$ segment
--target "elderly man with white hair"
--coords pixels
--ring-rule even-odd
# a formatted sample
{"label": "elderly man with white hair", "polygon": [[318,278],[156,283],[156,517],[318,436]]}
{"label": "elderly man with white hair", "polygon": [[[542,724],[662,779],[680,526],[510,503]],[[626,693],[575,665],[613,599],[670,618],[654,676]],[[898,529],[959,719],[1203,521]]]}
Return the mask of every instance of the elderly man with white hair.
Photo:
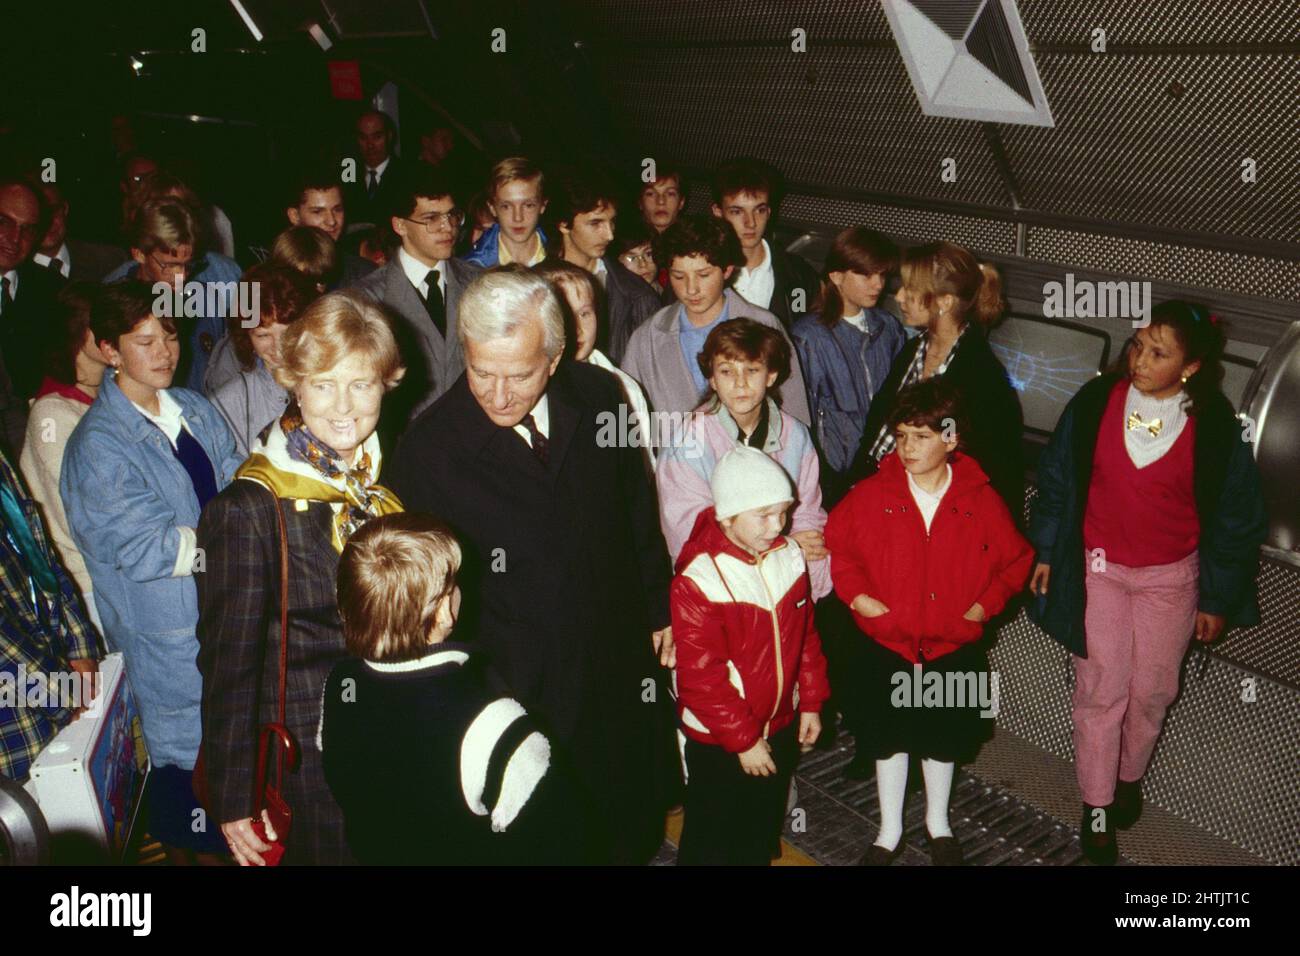
{"label": "elderly man with white hair", "polygon": [[487,650],[496,672],[572,765],[588,802],[593,862],[645,863],[662,843],[665,810],[676,795],[680,781],[665,667],[674,663],[667,595],[671,572],[652,487],[634,442],[609,440],[608,422],[625,400],[619,380],[606,370],[562,359],[565,339],[562,308],[548,282],[519,265],[494,268],[473,281],[462,295],[458,329],[467,369],[446,394],[408,426],[388,478],[409,510],[431,512],[452,526],[467,554],[462,570],[465,634]]}

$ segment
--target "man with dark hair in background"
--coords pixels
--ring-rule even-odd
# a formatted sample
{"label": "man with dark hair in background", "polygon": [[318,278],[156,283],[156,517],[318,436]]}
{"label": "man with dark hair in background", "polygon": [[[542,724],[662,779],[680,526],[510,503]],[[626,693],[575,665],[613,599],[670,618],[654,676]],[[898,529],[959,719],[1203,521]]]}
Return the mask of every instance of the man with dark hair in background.
{"label": "man with dark hair in background", "polygon": [[385,402],[380,431],[382,439],[395,439],[409,420],[440,397],[464,371],[464,357],[457,333],[458,302],[464,289],[482,269],[477,265],[453,258],[455,243],[464,215],[453,194],[453,186],[435,171],[417,163],[394,188],[397,198],[388,221],[401,243],[384,268],[372,272],[352,286],[358,292],[387,307],[399,320],[394,329],[407,369],[402,383]]}
{"label": "man with dark hair in background", "polygon": [[774,313],[788,332],[794,322],[809,310],[820,288],[820,282],[813,268],[802,258],[768,242],[765,235],[782,193],[782,181],[779,173],[767,164],[755,159],[741,158],[722,165],[714,174],[712,214],[728,221],[737,233],[746,262],[737,274],[732,286],[747,302]]}
{"label": "man with dark hair in background", "polygon": [[345,197],[349,212],[349,219],[355,224],[365,223],[378,224],[384,222],[396,198],[403,165],[394,154],[397,131],[393,119],[380,110],[370,109],[358,116],[355,127],[357,154],[356,182],[348,184]]}
{"label": "man with dark hair in background", "polygon": [[49,210],[49,226],[33,258],[34,262],[59,273],[63,278],[78,281],[101,282],[108,273],[123,263],[129,257],[123,248],[97,243],[80,241],[68,236],[69,202],[57,184],[52,182],[37,183]]}
{"label": "man with dark hair in background", "polygon": [[54,312],[56,294],[65,281],[62,274],[30,261],[48,227],[51,218],[42,193],[22,175],[0,175],[0,414],[9,451],[15,459],[23,444],[28,414],[28,400],[34,396],[39,385],[43,364],[41,360],[48,333],[47,324]]}
{"label": "man with dark hair in background", "polygon": [[[291,226],[310,226],[321,229],[337,244],[342,240],[347,221],[343,192],[338,171],[328,165],[320,164],[301,169],[292,176],[284,195],[286,218]],[[342,287],[351,285],[374,270],[374,264],[340,247],[341,271],[339,282]]]}
{"label": "man with dark hair in background", "polygon": [[606,176],[596,169],[570,169],[560,173],[548,190],[547,225],[553,243],[558,239],[559,257],[592,273],[603,290],[606,303],[607,324],[605,330],[608,346],[598,345],[615,364],[619,364],[633,331],[659,308],[659,300],[650,286],[606,251],[613,240],[618,201],[616,189]]}

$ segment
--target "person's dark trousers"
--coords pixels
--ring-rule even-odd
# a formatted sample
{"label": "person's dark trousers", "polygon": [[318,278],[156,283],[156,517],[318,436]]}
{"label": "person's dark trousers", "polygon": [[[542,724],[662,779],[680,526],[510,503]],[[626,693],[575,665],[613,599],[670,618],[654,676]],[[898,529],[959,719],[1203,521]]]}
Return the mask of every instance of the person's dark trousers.
{"label": "person's dark trousers", "polygon": [[840,713],[842,726],[856,739],[865,729],[858,705],[861,696],[859,675],[863,665],[863,645],[871,639],[857,627],[851,611],[840,599],[836,593],[832,592],[816,603],[815,620],[827,661],[832,698],[822,707],[823,723],[833,708]]}
{"label": "person's dark trousers", "polygon": [[685,753],[688,775],[682,832],[677,865],[767,866],[771,860],[773,844],[779,837],[787,803],[789,782],[798,759],[798,717],[769,740],[778,773],[768,777],[749,776],[741,767],[738,755],[716,745],[702,744],[687,738]]}

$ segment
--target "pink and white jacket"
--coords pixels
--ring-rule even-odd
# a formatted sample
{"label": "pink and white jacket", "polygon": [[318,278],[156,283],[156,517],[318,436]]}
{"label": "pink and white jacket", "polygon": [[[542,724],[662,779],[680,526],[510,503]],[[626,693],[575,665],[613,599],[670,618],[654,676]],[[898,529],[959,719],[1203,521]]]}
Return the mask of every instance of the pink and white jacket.
{"label": "pink and white jacket", "polygon": [[[739,442],[739,430],[724,405],[715,412],[696,411],[688,420],[682,433],[660,447],[655,476],[659,494],[661,525],[671,558],[675,563],[692,531],[699,514],[713,505],[710,479],[719,460]],[[783,467],[795,487],[797,499],[792,511],[790,533],[824,529],[827,519],[820,492],[818,459],[808,428],[781,409],[769,398],[769,428],[762,451]],[[830,558],[808,564],[814,600],[819,600],[831,591]]]}

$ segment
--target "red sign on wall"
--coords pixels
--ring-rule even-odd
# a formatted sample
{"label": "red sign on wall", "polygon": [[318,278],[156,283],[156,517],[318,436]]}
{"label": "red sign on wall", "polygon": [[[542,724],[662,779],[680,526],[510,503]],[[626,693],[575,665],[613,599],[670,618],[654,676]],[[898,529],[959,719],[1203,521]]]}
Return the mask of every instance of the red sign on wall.
{"label": "red sign on wall", "polygon": [[329,61],[328,66],[331,94],[334,98],[342,100],[362,100],[363,96],[359,61]]}

